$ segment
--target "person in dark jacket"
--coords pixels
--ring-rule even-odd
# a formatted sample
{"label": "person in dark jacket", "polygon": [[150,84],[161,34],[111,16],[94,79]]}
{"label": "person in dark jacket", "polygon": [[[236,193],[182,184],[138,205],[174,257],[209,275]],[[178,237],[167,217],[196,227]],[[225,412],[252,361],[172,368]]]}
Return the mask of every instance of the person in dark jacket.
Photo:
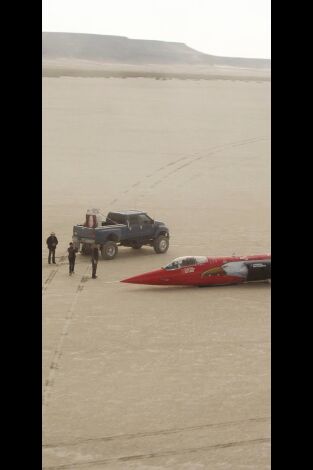
{"label": "person in dark jacket", "polygon": [[76,250],[74,247],[72,242],[70,242],[69,247],[67,251],[68,251],[69,269],[69,275],[70,275],[74,273],[74,269],[76,257]]}
{"label": "person in dark jacket", "polygon": [[97,245],[93,245],[91,252],[92,271],[92,277],[93,279],[97,278],[96,273],[97,269],[97,265],[99,257],[99,250]]}
{"label": "person in dark jacket", "polygon": [[52,257],[52,263],[55,264],[55,253],[56,247],[58,243],[58,239],[56,237],[54,232],[52,232],[50,236],[47,238],[46,242],[49,250],[48,263],[51,264],[51,255]]}

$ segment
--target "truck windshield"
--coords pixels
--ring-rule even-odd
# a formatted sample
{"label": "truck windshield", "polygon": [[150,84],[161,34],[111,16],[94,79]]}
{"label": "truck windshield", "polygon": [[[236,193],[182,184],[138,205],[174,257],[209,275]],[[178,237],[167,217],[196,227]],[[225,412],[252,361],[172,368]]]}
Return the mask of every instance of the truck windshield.
{"label": "truck windshield", "polygon": [[181,257],[174,259],[171,263],[164,267],[165,270],[172,270],[179,269],[183,267],[201,264],[206,262],[207,258],[205,256],[189,257]]}

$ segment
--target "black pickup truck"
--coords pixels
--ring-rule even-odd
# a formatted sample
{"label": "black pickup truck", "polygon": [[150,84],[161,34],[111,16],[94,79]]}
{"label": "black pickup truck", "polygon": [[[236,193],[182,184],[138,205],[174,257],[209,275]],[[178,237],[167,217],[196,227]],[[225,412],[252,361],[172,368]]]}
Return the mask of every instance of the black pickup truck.
{"label": "black pickup truck", "polygon": [[95,219],[94,227],[90,227],[88,223],[84,225],[75,225],[73,228],[73,243],[75,248],[83,254],[89,254],[92,245],[96,244],[100,249],[103,259],[110,260],[114,258],[117,254],[119,245],[139,249],[144,245],[152,246],[156,253],[164,253],[168,250],[169,244],[169,228],[162,222],[156,221],[150,218],[145,212],[133,210],[118,212],[109,212],[105,220],[98,223],[96,215]]}

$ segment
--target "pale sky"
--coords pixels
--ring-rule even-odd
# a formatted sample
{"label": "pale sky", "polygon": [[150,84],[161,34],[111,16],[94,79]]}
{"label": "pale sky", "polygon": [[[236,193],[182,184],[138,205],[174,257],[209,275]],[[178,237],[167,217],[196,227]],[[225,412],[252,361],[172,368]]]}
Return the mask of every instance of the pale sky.
{"label": "pale sky", "polygon": [[181,42],[198,51],[214,55],[236,57],[271,58],[271,0],[266,0],[42,0],[43,15],[42,20],[42,31],[87,33],[95,34],[125,36],[132,39],[149,39],[167,41]]}

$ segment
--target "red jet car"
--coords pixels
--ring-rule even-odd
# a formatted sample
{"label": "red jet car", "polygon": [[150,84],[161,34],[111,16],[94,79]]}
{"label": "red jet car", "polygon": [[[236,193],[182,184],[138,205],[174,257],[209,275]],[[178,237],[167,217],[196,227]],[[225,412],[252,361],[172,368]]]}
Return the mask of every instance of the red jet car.
{"label": "red jet car", "polygon": [[203,286],[226,285],[262,281],[269,281],[271,278],[271,254],[262,254],[264,255],[223,257],[189,256],[179,257],[163,268],[122,280],[121,282],[128,283],[152,285],[188,285]]}

